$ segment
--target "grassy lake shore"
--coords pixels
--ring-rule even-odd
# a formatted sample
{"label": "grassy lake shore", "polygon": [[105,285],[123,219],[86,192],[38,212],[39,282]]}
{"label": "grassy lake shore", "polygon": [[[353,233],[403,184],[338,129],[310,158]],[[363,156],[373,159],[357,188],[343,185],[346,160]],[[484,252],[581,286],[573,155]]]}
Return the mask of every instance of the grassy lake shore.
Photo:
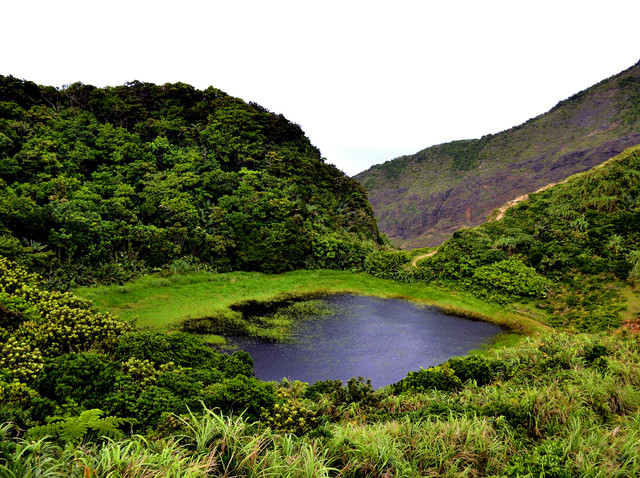
{"label": "grassy lake shore", "polygon": [[[166,332],[178,329],[184,320],[212,317],[229,312],[232,305],[248,301],[270,301],[286,294],[301,295],[313,293],[350,293],[386,298],[401,298],[417,303],[437,307],[450,314],[500,325],[510,332],[525,335],[543,331],[549,328],[522,311],[484,302],[471,295],[417,283],[409,284],[380,279],[364,273],[323,270],[292,271],[284,274],[266,274],[255,272],[173,274],[167,277],[150,275],[128,284],[75,289],[74,293],[93,302],[102,311],[107,311],[133,323],[137,328]],[[209,342],[224,344],[224,338],[215,336],[206,337]]]}

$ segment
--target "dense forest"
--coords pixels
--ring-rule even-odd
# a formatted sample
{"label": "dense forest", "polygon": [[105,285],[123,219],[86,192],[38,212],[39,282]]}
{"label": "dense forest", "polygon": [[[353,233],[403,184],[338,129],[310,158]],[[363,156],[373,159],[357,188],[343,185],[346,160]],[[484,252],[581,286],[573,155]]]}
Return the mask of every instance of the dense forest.
{"label": "dense forest", "polygon": [[40,271],[50,284],[64,285],[95,282],[119,282],[178,260],[194,261],[213,270],[243,269],[276,272],[305,267],[344,267],[362,260],[362,253],[380,241],[366,193],[359,184],[325,161],[298,126],[254,103],[248,104],[211,87],[201,92],[184,83],[159,85],[136,82],[116,87],[98,88],[78,83],[58,89],[8,77],[0,77],[0,254]]}
{"label": "dense forest", "polygon": [[[640,476],[640,341],[622,325],[623,317],[637,319],[640,310],[635,290],[640,280],[640,146],[500,212],[480,227],[460,230],[436,250],[391,251],[379,236],[364,189],[321,158],[299,127],[257,105],[245,103],[212,88],[202,92],[182,84],[158,86],[139,82],[112,88],[96,88],[80,84],[57,89],[2,76],[0,88],[0,477],[341,477],[489,476],[494,477],[617,477]],[[387,289],[422,288],[464,301],[466,297],[539,326],[509,347],[497,347],[411,372],[398,382],[375,391],[366,377],[308,384],[290,380],[263,382],[254,375],[252,357],[241,351],[230,353],[214,349],[196,335],[170,329],[168,334],[124,321],[79,296],[77,285],[109,284],[122,297],[133,293],[125,282],[146,275],[152,288],[171,287],[173,277],[225,283],[227,289],[249,287],[236,279],[247,270],[267,272],[253,279],[255,288],[266,290],[268,278],[283,270],[339,268],[352,278],[377,276]],[[286,279],[293,292],[302,273],[322,293],[315,270],[300,270]],[[206,319],[223,329],[240,315],[220,314]],[[251,329],[266,327],[265,322],[252,320]]]}

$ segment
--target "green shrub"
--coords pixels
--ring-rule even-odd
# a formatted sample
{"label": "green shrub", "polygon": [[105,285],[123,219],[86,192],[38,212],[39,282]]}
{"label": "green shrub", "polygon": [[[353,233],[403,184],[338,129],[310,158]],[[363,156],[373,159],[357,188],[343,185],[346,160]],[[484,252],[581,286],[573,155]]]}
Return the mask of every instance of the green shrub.
{"label": "green shrub", "polygon": [[549,280],[541,276],[531,267],[527,266],[519,260],[514,257],[475,269],[471,279],[471,283],[474,293],[482,298],[501,302],[511,300],[517,297],[527,297],[542,298],[546,297],[551,284]]}
{"label": "green shrub", "polygon": [[312,243],[313,258],[314,266],[318,268],[345,270],[361,270],[364,266],[365,260],[375,247],[371,244],[355,241],[351,238],[345,237],[340,237],[330,233],[328,234],[316,235]]}
{"label": "green shrub", "polygon": [[435,278],[438,282],[447,281],[455,281],[471,277],[477,268],[506,259],[507,253],[499,249],[491,248],[491,239],[485,232],[478,229],[463,228],[455,232],[451,239],[442,244],[434,256],[420,261],[419,268],[425,271],[422,275]]}
{"label": "green shrub", "polygon": [[54,305],[46,314],[46,321],[41,324],[37,334],[34,338],[35,344],[48,356],[72,352],[77,352],[93,350],[110,351],[116,344],[119,336],[130,329],[129,325],[108,314],[96,313],[84,308],[73,308],[66,306],[58,307]]}
{"label": "green shrub", "polygon": [[82,409],[103,408],[103,399],[113,392],[119,372],[120,364],[113,362],[105,355],[84,352],[64,355],[49,359],[45,363],[42,371],[34,383],[34,387],[42,396],[60,403],[70,400],[75,401]]}
{"label": "green shrub", "polygon": [[43,357],[40,351],[37,347],[33,347],[27,342],[21,341],[14,337],[9,337],[7,341],[3,344],[0,343],[0,368],[5,368],[10,371],[14,378],[25,383],[30,383],[36,378],[43,366]]}
{"label": "green shrub", "polygon": [[137,426],[145,431],[156,427],[162,416],[167,413],[173,413],[178,414],[187,412],[184,401],[175,395],[169,390],[153,385],[145,387],[137,397],[134,404],[128,411],[128,416],[135,418]]}
{"label": "green shrub", "polygon": [[122,363],[122,369],[123,373],[131,377],[133,381],[137,382],[143,387],[156,381],[156,376],[157,372],[152,363],[147,360],[140,360],[132,357],[127,361]]}
{"label": "green shrub", "polygon": [[364,270],[368,273],[376,277],[388,279],[396,279],[401,278],[403,272],[404,266],[410,262],[410,256],[408,252],[404,251],[374,251],[367,255],[364,264]]}
{"label": "green shrub", "polygon": [[393,385],[393,388],[396,393],[400,393],[408,391],[425,391],[431,389],[435,389],[445,391],[454,391],[462,388],[462,382],[460,378],[456,376],[453,368],[447,363],[426,369],[422,368],[418,371],[410,371],[405,378]]}
{"label": "green shrub", "polygon": [[351,377],[344,386],[342,380],[330,380],[318,381],[306,388],[304,393],[306,397],[313,400],[322,395],[328,396],[336,406],[354,403],[359,403],[365,405],[373,405],[376,401],[375,391],[370,380],[363,377]]}
{"label": "green shrub", "polygon": [[16,380],[12,380],[7,377],[2,377],[0,380],[0,403],[3,405],[18,405],[27,408],[31,401],[37,397],[38,393],[27,385]]}
{"label": "green shrub", "polygon": [[594,345],[585,349],[584,354],[585,360],[589,363],[594,363],[597,359],[605,357],[610,354],[606,346],[599,344],[594,344]]}
{"label": "green shrub", "polygon": [[35,320],[39,315],[34,306],[28,302],[22,297],[2,292],[0,294],[0,327],[2,327],[8,331],[13,331],[19,328],[22,323],[28,320]]}
{"label": "green shrub", "polygon": [[343,382],[340,380],[321,380],[317,381],[306,388],[304,392],[305,397],[312,400],[316,400],[319,396],[324,395],[329,395],[333,394],[342,393],[342,388]]}
{"label": "green shrub", "polygon": [[360,376],[350,378],[344,388],[344,397],[341,401],[346,404],[353,403],[358,403],[364,405],[373,405],[375,401],[375,392],[370,380]]}
{"label": "green shrub", "polygon": [[526,408],[522,394],[515,396],[506,394],[498,400],[493,401],[485,405],[480,409],[480,413],[486,416],[493,417],[498,420],[502,420],[508,424],[514,429],[528,432],[533,426],[534,419]]}
{"label": "green shrub", "polygon": [[287,390],[281,388],[276,391],[276,402],[270,410],[263,409],[260,417],[261,421],[277,431],[301,436],[307,433],[317,426],[316,413],[302,405],[299,400],[294,399]]}
{"label": "green shrub", "polygon": [[572,478],[577,475],[578,470],[567,460],[566,453],[562,443],[550,440],[545,442],[522,454],[518,454],[514,456],[505,470],[505,476],[524,477]]}
{"label": "green shrub", "polygon": [[248,420],[258,420],[263,410],[271,410],[276,401],[275,392],[275,388],[273,384],[268,382],[263,382],[255,378],[242,375],[237,375],[236,377],[211,385],[204,390],[202,395],[204,404],[207,408],[218,408],[227,413],[244,413]]}
{"label": "green shrub", "polygon": [[461,358],[455,358],[451,359],[447,362],[454,372],[457,377],[464,383],[469,380],[473,380],[480,386],[486,385],[492,381],[494,374],[491,363],[485,358],[477,356],[469,356]]}
{"label": "green shrub", "polygon": [[202,398],[202,392],[205,387],[223,380],[222,374],[218,371],[213,371],[205,376],[205,373],[196,373],[192,370],[186,369],[177,369],[156,374],[156,379],[153,384],[160,388],[166,389],[182,401],[192,409],[198,409]]}
{"label": "green shrub", "polygon": [[140,360],[147,360],[158,367],[162,364],[171,362],[180,367],[187,367],[220,369],[227,359],[225,355],[219,353],[209,347],[205,346],[199,338],[186,333],[160,334],[162,333],[136,331],[128,333],[120,337],[113,351],[113,355],[116,361],[125,362],[132,358]]}
{"label": "green shrub", "polygon": [[0,320],[19,342],[28,343],[34,354],[37,347],[43,355],[49,357],[71,352],[94,350],[109,351],[116,343],[117,337],[129,329],[129,325],[109,315],[96,312],[91,303],[67,293],[52,292],[41,289],[41,282],[39,276],[27,272],[24,268],[0,256]]}

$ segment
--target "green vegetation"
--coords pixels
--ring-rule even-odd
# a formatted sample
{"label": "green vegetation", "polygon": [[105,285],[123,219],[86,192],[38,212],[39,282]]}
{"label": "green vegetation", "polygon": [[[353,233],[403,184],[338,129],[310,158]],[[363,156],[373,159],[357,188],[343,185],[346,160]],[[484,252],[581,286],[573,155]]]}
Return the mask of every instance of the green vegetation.
{"label": "green vegetation", "polygon": [[427,154],[419,156],[418,161],[422,162],[432,160],[436,158],[441,161],[451,162],[452,168],[457,171],[472,169],[481,159],[481,152],[488,140],[488,136],[480,140],[460,140],[435,146],[429,149]]}
{"label": "green vegetation", "polygon": [[326,163],[298,126],[254,103],[247,104],[212,87],[202,92],[182,83],[162,85],[136,82],[117,87],[99,88],[77,83],[60,90],[9,77],[0,77],[0,254],[41,272],[50,286],[63,289],[70,284],[119,283],[160,268],[198,265],[203,270],[256,270],[276,272],[309,267],[348,269],[361,266],[367,252],[379,246],[377,227],[364,189],[333,166]]}
{"label": "green vegetation", "polygon": [[[406,390],[370,390],[365,382],[353,379],[347,387],[324,382],[311,386],[292,381],[279,384],[274,402],[263,409],[260,423],[245,415],[232,416],[210,408],[168,416],[154,434],[117,439],[84,434],[83,446],[76,447],[53,441],[7,440],[14,430],[7,425],[3,430],[6,445],[0,457],[0,469],[7,475],[39,471],[44,476],[164,476],[391,476],[591,476],[596,477],[637,476],[640,472],[637,450],[640,445],[640,350],[636,339],[623,334],[554,334],[524,340],[518,348],[493,350],[486,358],[474,358],[446,364],[431,374],[450,378],[436,381],[429,387],[398,387]],[[55,427],[79,421],[89,431],[94,412],[76,416]],[[457,373],[470,377],[464,383]]]}
{"label": "green vegetation", "polygon": [[[164,277],[150,276],[119,286],[115,285],[76,289],[75,293],[93,302],[99,309],[113,313],[139,328],[161,331],[176,330],[187,324],[203,319],[214,326],[217,321],[225,326],[232,322],[236,325],[231,330],[243,330],[250,336],[250,324],[243,325],[242,315],[237,311],[237,305],[252,301],[261,303],[278,302],[293,296],[310,298],[319,294],[342,293],[351,293],[389,298],[403,298],[427,305],[435,305],[452,314],[477,318],[498,324],[520,333],[528,333],[545,328],[535,320],[501,305],[480,300],[468,293],[458,292],[419,283],[404,283],[375,277],[370,274],[323,270],[310,270],[271,275],[255,272],[237,272],[217,274],[201,273]],[[279,330],[280,336],[274,338],[287,339],[291,319],[274,325],[287,327]],[[255,334],[259,337],[270,331],[264,327]]]}
{"label": "green vegetation", "polygon": [[75,443],[85,438],[88,431],[109,438],[116,436],[114,428],[128,423],[132,430],[143,431],[156,427],[164,414],[185,412],[187,408],[218,407],[228,412],[246,410],[247,416],[257,418],[263,407],[270,406],[275,399],[273,386],[253,378],[253,360],[245,353],[221,354],[204,345],[195,336],[179,333],[168,335],[158,333],[133,331],[129,325],[110,315],[95,311],[90,303],[69,293],[59,294],[43,290],[38,276],[1,257],[0,264],[0,289],[4,297],[0,331],[2,353],[0,360],[0,423],[10,421],[22,428],[30,428],[34,437],[47,435],[63,441]]}
{"label": "green vegetation", "polygon": [[598,168],[572,177],[565,183],[532,195],[528,199],[507,210],[503,218],[485,223],[480,228],[460,230],[431,257],[419,261],[414,276],[428,282],[471,290],[479,297],[498,302],[509,302],[534,298],[539,309],[547,310],[548,324],[566,329],[593,331],[619,326],[625,300],[632,300],[626,289],[637,284],[640,268],[640,221],[640,147],[632,148]]}
{"label": "green vegetation", "polygon": [[[615,477],[640,475],[640,349],[638,338],[618,325],[639,316],[640,264],[640,147],[633,148],[596,169],[539,193],[509,209],[503,217],[475,229],[462,229],[436,250],[396,251],[383,247],[363,189],[321,159],[300,128],[254,104],[247,104],[212,88],[202,92],[182,84],[160,86],[138,83],[103,89],[77,84],[58,90],[0,76],[0,322],[0,476],[131,477],[281,476],[286,477],[486,476],[499,477]],[[287,340],[295,322],[323,312],[318,296],[344,292],[405,299],[440,307],[448,313],[495,322],[523,335],[477,354],[453,358],[438,366],[412,371],[396,383],[376,391],[365,377],[315,382],[263,382],[254,377],[252,357],[242,351],[224,355],[206,344],[224,344],[224,335],[237,334],[268,340]],[[479,168],[480,142],[460,141],[439,149],[459,174]],[[591,97],[587,91],[553,110],[560,115]],[[74,293],[54,291],[73,286]]]}

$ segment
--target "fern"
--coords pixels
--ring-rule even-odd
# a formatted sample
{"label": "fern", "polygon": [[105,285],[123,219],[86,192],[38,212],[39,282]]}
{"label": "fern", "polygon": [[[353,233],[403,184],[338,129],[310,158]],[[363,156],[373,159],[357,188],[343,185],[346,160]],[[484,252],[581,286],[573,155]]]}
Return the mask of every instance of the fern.
{"label": "fern", "polygon": [[132,421],[114,416],[102,417],[104,412],[99,409],[92,409],[82,412],[78,417],[71,417],[62,419],[54,418],[55,421],[47,425],[32,427],[29,431],[29,437],[36,439],[48,436],[62,443],[73,445],[77,445],[83,442],[96,441],[104,438],[117,439],[122,438],[125,434],[118,428]]}
{"label": "fern", "polygon": [[114,416],[108,416],[96,421],[92,427],[92,429],[98,437],[116,439],[120,438],[125,434],[118,428],[132,421]]}

